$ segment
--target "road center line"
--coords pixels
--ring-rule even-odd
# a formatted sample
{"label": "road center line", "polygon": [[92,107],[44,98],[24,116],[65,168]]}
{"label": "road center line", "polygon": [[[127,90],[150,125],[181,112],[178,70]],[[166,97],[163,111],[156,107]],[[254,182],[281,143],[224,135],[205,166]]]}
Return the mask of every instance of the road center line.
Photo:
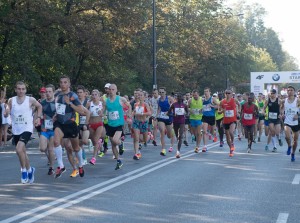
{"label": "road center line", "polygon": [[300,182],[300,174],[295,174],[295,176],[292,182],[292,184],[299,184]]}
{"label": "road center line", "polygon": [[[64,197],[48,203],[33,209],[19,214],[4,220],[0,222],[1,223],[9,223],[20,219],[46,209],[50,208],[51,210],[45,212],[28,219],[22,222],[33,222],[51,214],[61,210],[85,200],[89,198],[97,195],[114,188],[125,183],[152,172],[165,166],[180,160],[181,159],[195,155],[194,150],[186,152],[182,156],[182,158],[178,159],[172,157],[152,163],[138,169],[106,181],[95,185]],[[217,143],[213,143],[207,147],[212,148],[219,144]],[[99,190],[99,188],[104,186],[108,184],[112,184],[105,187]],[[79,197],[80,196],[88,192],[92,193]],[[74,200],[74,198],[78,197],[80,198]],[[63,203],[61,206],[56,206],[60,204]],[[140,172],[147,169],[145,172]],[[51,207],[56,207],[52,209]],[[138,172],[142,173],[137,174]],[[115,183],[115,181],[119,181]]]}
{"label": "road center line", "polygon": [[286,223],[288,219],[289,214],[287,213],[279,213],[276,223]]}

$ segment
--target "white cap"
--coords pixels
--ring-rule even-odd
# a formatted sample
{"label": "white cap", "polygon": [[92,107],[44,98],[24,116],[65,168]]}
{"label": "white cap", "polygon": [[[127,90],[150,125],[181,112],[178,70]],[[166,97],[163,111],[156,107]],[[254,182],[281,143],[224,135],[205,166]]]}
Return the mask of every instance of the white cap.
{"label": "white cap", "polygon": [[105,87],[103,88],[109,88],[111,84],[109,83],[105,84]]}
{"label": "white cap", "polygon": [[214,93],[213,96],[216,97],[218,96],[217,93]]}

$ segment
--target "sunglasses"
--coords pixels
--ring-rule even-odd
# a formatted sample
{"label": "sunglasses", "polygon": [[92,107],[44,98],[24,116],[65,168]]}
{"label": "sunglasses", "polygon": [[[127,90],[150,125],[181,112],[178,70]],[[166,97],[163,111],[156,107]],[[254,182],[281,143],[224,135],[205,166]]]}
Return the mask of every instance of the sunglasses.
{"label": "sunglasses", "polygon": [[231,94],[231,92],[227,92],[224,94]]}
{"label": "sunglasses", "polygon": [[164,92],[158,92],[161,93],[166,93]]}

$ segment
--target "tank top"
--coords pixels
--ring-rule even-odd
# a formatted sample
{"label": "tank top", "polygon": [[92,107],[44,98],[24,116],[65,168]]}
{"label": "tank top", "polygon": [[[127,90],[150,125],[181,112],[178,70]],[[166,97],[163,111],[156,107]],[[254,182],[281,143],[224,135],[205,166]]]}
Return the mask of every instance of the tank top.
{"label": "tank top", "polygon": [[232,97],[229,102],[225,99],[222,100],[222,107],[224,110],[224,114],[223,123],[225,124],[229,124],[233,122],[237,121],[237,113],[235,100]]}
{"label": "tank top", "polygon": [[292,103],[290,103],[288,102],[288,98],[286,98],[284,104],[285,112],[285,116],[284,123],[289,125],[294,126],[298,125],[298,118],[295,120],[293,120],[293,119],[298,112],[297,102],[297,98],[296,97]]}
{"label": "tank top", "polygon": [[121,96],[117,95],[114,101],[110,101],[110,98],[107,98],[106,101],[106,107],[108,114],[108,125],[112,127],[114,127],[123,126],[125,122],[124,118],[124,114],[122,106],[120,103],[120,97]]}
{"label": "tank top", "polygon": [[155,117],[157,116],[158,102],[159,98],[156,98],[156,100],[153,96],[150,100],[150,103],[153,110],[152,116]]}
{"label": "tank top", "polygon": [[41,127],[42,131],[53,130],[53,119],[52,119],[55,114],[56,111],[55,106],[55,102],[54,100],[49,102],[46,100],[44,100],[41,102],[43,114],[43,118]]}
{"label": "tank top", "polygon": [[170,107],[169,100],[168,102],[168,97],[166,97],[164,101],[158,100],[158,105],[160,108],[160,114],[158,114],[158,118],[164,119],[168,120],[166,119],[169,119],[169,116],[165,113],[167,113]]}
{"label": "tank top", "polygon": [[94,104],[93,100],[92,102],[91,100],[89,110],[91,114],[91,117],[97,117],[99,116],[98,112],[102,110],[103,108],[102,102],[100,100],[98,105]]}
{"label": "tank top", "polygon": [[187,107],[184,103],[180,103],[176,102],[173,104],[174,108],[174,114],[173,123],[176,124],[185,124],[185,108],[187,108]]}
{"label": "tank top", "polygon": [[280,109],[278,101],[278,98],[276,98],[276,99],[273,103],[270,99],[269,97],[268,102],[268,118],[271,119],[278,119],[278,114],[279,116]]}
{"label": "tank top", "polygon": [[135,114],[143,114],[147,112],[147,110],[146,103],[142,103],[140,106],[140,102],[138,102],[134,104],[134,108]]}
{"label": "tank top", "polygon": [[243,106],[242,123],[243,125],[248,126],[253,125],[257,122],[256,121],[255,117],[253,113],[254,113],[254,106],[256,105],[252,104],[249,107],[248,103],[245,103]]}
{"label": "tank top", "polygon": [[190,114],[190,119],[197,120],[201,120],[202,118],[202,114],[200,110],[203,109],[203,103],[200,97],[199,98],[198,100],[195,100],[194,97],[191,98],[190,109],[194,112]]}
{"label": "tank top", "polygon": [[17,101],[17,96],[16,96],[12,98],[11,118],[12,120],[12,131],[14,135],[19,135],[23,133],[24,132],[33,132],[33,120],[32,109],[30,106],[29,100],[30,96],[25,96],[25,99],[22,104],[18,104]]}
{"label": "tank top", "polygon": [[212,98],[212,97],[211,97],[207,100],[206,101],[204,97],[203,106],[203,116],[215,116],[215,108],[210,106],[212,105]]}
{"label": "tank top", "polygon": [[[222,119],[224,116],[224,114],[222,113],[218,113],[218,111],[216,108],[215,115],[215,119],[218,120]],[[219,102],[220,102],[218,98],[217,100]]]}

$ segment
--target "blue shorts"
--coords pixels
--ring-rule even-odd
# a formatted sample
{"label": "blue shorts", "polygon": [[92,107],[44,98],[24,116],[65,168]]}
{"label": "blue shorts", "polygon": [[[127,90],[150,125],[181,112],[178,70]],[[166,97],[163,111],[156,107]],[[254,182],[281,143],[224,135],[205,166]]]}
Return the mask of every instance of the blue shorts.
{"label": "blue shorts", "polygon": [[50,131],[44,132],[42,130],[41,135],[42,135],[48,139],[48,140],[52,137],[54,137],[54,131]]}
{"label": "blue shorts", "polygon": [[269,126],[269,121],[268,120],[264,120],[264,124],[265,126]]}
{"label": "blue shorts", "polygon": [[201,125],[202,125],[202,121],[200,120],[198,120],[190,119],[190,123],[191,127],[197,127]]}
{"label": "blue shorts", "polygon": [[141,134],[142,133],[148,132],[148,121],[142,122],[143,121],[139,121],[135,119],[134,120],[132,126],[133,129],[139,129]]}

